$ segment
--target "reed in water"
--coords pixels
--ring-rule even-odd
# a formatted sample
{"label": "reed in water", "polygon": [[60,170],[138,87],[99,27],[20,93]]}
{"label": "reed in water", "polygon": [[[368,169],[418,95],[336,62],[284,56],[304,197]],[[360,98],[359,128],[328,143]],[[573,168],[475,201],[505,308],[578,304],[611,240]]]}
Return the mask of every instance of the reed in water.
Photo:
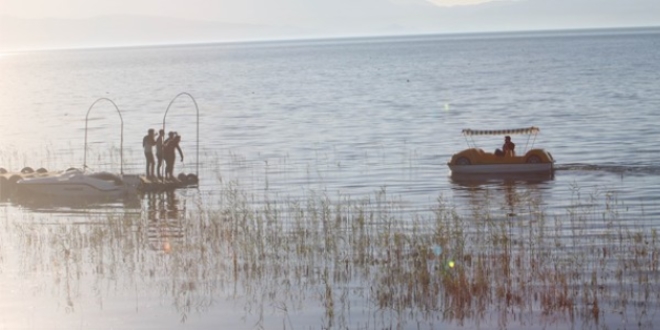
{"label": "reed in water", "polygon": [[631,209],[609,192],[581,195],[577,189],[568,208],[551,213],[532,191],[521,191],[511,197],[516,210],[498,204],[499,200],[489,188],[476,191],[473,205],[460,209],[439,196],[432,209],[418,212],[407,209],[404,199],[389,196],[385,188],[361,199],[310,191],[305,198],[249,195],[235,182],[226,182],[212,195],[198,194],[181,202],[176,195],[147,195],[142,211],[89,215],[84,223],[56,220],[48,225],[28,218],[13,222],[5,211],[4,236],[14,232],[13,239],[2,238],[0,252],[8,251],[7,241],[19,242],[16,250],[29,272],[49,275],[41,279],[65,292],[65,308],[75,311],[80,295],[96,294],[100,306],[113,290],[136,288],[158,293],[166,300],[171,300],[184,323],[192,313],[209,311],[217,299],[233,299],[244,305],[245,317],[268,329],[274,325],[263,321],[274,316],[280,319],[277,328],[297,328],[319,325],[291,315],[310,315],[328,328],[413,328],[443,324],[540,327],[556,324],[578,324],[582,327],[653,328],[660,295],[660,244],[656,228],[649,227],[644,210]]}

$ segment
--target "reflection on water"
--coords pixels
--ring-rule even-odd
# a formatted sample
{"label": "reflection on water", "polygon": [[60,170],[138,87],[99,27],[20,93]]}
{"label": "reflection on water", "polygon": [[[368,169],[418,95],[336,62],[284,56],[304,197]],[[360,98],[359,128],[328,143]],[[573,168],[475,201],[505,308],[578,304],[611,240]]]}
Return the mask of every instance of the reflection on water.
{"label": "reflection on water", "polygon": [[141,206],[140,198],[136,193],[132,193],[121,196],[111,198],[102,196],[90,197],[92,196],[68,197],[61,197],[52,195],[44,196],[29,194],[13,193],[6,197],[6,200],[17,206],[21,206],[30,211],[43,213],[74,212],[77,210],[81,212],[86,212],[90,210],[111,211],[114,209],[131,209],[138,210]]}
{"label": "reflection on water", "polygon": [[[543,205],[543,191],[551,189],[554,179],[554,173],[548,173],[526,174],[451,174],[450,181],[457,197],[465,199],[467,203],[466,204],[474,210],[479,210],[483,207],[484,203],[491,203],[495,202],[495,207],[505,207],[508,209],[507,216],[513,216],[523,213],[529,213],[529,209],[521,209],[522,206],[535,205]],[[529,203],[525,201],[532,199],[535,203]]]}
{"label": "reflection on water", "polygon": [[494,174],[458,174],[452,173],[450,176],[450,182],[454,185],[454,189],[460,189],[460,187],[469,188],[501,185],[514,184],[518,183],[528,185],[535,185],[544,184],[554,180],[554,172],[542,172],[544,173],[516,174],[507,173],[492,175]]}
{"label": "reflection on water", "polygon": [[173,244],[180,245],[184,235],[183,226],[186,212],[185,205],[180,207],[180,202],[174,190],[170,190],[162,192],[148,192],[143,195],[143,200],[147,206],[146,212],[148,221],[148,237],[150,249],[162,251],[166,253],[170,253]]}

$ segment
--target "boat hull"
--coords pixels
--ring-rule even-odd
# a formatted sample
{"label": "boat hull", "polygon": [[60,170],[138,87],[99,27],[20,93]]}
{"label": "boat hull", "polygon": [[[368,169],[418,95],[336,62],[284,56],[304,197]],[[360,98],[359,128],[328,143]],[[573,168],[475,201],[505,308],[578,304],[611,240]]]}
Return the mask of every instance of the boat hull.
{"label": "boat hull", "polygon": [[103,172],[101,173],[84,173],[80,171],[68,171],[55,176],[45,177],[27,178],[17,182],[17,189],[19,194],[31,196],[50,196],[60,198],[96,199],[105,198],[111,199],[123,196],[136,189],[132,184],[128,184],[118,175]]}
{"label": "boat hull", "polygon": [[59,197],[66,198],[94,198],[107,197],[111,198],[123,196],[126,192],[123,186],[112,188],[100,188],[92,185],[81,183],[51,183],[47,184],[18,184],[19,193],[26,194],[34,194],[38,195]]}
{"label": "boat hull", "polygon": [[553,170],[553,163],[525,163],[523,164],[493,164],[459,165],[448,164],[451,171],[456,174],[512,174],[535,173],[551,173]]}

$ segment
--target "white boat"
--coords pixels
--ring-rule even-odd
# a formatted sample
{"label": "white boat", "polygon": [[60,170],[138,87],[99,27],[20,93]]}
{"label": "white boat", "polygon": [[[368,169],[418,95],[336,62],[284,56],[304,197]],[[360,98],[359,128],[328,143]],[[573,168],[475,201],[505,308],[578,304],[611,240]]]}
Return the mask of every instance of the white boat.
{"label": "white boat", "polygon": [[63,198],[74,198],[93,199],[106,198],[111,199],[125,196],[136,191],[139,180],[138,175],[119,175],[107,172],[88,172],[77,169],[72,169],[52,176],[40,176],[22,179],[17,182],[17,189],[20,194],[31,196],[51,196]]}

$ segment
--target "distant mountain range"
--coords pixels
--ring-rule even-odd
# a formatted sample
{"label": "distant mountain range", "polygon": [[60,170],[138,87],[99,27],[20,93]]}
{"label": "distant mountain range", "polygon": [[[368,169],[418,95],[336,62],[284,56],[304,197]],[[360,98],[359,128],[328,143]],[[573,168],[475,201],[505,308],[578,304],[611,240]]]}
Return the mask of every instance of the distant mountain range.
{"label": "distant mountain range", "polygon": [[255,40],[281,38],[289,36],[304,36],[305,30],[292,27],[279,27],[190,20],[171,18],[140,16],[105,16],[86,19],[58,19],[54,18],[40,19],[23,19],[12,17],[0,16],[0,50],[44,49],[59,48],[123,46],[146,45],[180,43],[195,43],[221,41]]}
{"label": "distant mountain range", "polygon": [[[444,8],[434,6],[424,0],[395,0],[387,1],[365,0],[356,2],[352,11],[338,10],[345,7],[330,7],[330,2],[323,2],[323,11],[305,1],[305,7],[302,16],[278,19],[276,11],[259,13],[265,17],[271,14],[266,25],[228,23],[165,17],[130,15],[111,15],[80,19],[67,19],[53,18],[27,19],[0,15],[0,51],[35,49],[123,46],[256,40],[314,38],[352,36],[501,31],[546,30],[611,27],[660,26],[660,0],[536,0],[500,1],[474,6]],[[274,22],[291,22],[287,26]],[[378,5],[379,11],[369,11]],[[346,3],[350,0],[335,0]]]}

